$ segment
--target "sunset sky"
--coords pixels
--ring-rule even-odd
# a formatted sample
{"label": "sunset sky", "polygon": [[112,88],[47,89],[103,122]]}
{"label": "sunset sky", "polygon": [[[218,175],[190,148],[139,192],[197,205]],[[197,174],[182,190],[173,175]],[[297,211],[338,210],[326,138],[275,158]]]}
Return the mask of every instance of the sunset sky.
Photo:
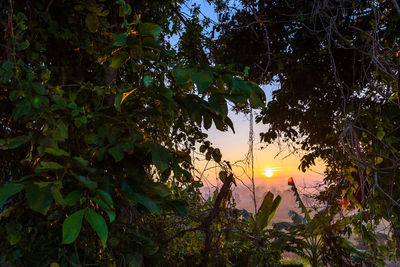
{"label": "sunset sky", "polygon": [[[259,133],[266,130],[268,126],[261,124],[254,124],[254,165],[255,179],[257,190],[257,195],[262,195],[269,191],[277,191],[286,190],[290,188],[287,183],[288,177],[293,177],[297,186],[301,189],[302,187],[311,186],[322,180],[322,174],[324,170],[324,165],[320,162],[310,170],[304,173],[298,169],[302,152],[300,151],[296,154],[291,154],[284,143],[279,144],[277,143],[266,146],[266,144],[260,143],[260,138]],[[244,159],[249,149],[249,116],[242,114],[237,115],[230,110],[229,116],[232,120],[235,128],[235,134],[231,130],[228,132],[221,132],[216,130],[214,126],[208,131],[209,139],[213,144],[214,147],[220,148],[224,159],[233,163]],[[206,180],[204,185],[209,186],[216,185],[220,182],[215,179],[218,173],[212,168],[205,176]],[[248,177],[241,168],[233,168],[235,175],[242,179],[245,184],[250,184]],[[279,83],[272,86],[263,86],[268,101],[272,100],[272,91],[278,89]],[[265,169],[271,169],[275,169],[274,174],[270,179],[265,176]],[[205,163],[203,162],[197,162],[196,167],[203,168]],[[247,174],[251,173],[249,168],[246,168]],[[241,191],[240,195],[243,195],[243,191]],[[241,166],[246,167],[242,163]],[[241,186],[240,182],[237,186]],[[207,167],[214,167],[209,165]]]}

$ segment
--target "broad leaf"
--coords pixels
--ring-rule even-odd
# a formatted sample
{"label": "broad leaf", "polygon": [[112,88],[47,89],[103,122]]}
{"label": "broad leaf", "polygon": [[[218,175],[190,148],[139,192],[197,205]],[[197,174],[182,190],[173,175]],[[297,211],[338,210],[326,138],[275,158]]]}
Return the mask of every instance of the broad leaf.
{"label": "broad leaf", "polygon": [[263,106],[264,104],[264,103],[254,91],[250,91],[249,101],[250,103],[251,108],[254,108],[255,109]]}
{"label": "broad leaf", "polygon": [[13,149],[17,148],[22,145],[28,142],[31,138],[31,136],[17,136],[19,137],[10,138],[0,139],[0,149],[3,150]]}
{"label": "broad leaf", "polygon": [[109,193],[103,190],[99,189],[97,189],[96,192],[110,207],[113,207],[114,206],[112,198]]}
{"label": "broad leaf", "polygon": [[204,70],[197,72],[192,71],[190,74],[190,76],[193,81],[197,86],[198,92],[200,93],[204,93],[204,92],[209,86],[213,80],[213,75],[211,71],[211,70],[206,69],[208,70]]}
{"label": "broad leaf", "polygon": [[62,243],[65,244],[69,244],[75,241],[78,236],[81,229],[82,224],[82,220],[85,213],[85,209],[82,209],[72,214],[67,218],[64,220],[62,228]]}
{"label": "broad leaf", "polygon": [[167,185],[160,183],[152,183],[148,185],[148,187],[151,191],[156,192],[159,196],[164,197],[166,197],[170,195],[171,194],[171,190],[169,189]]}
{"label": "broad leaf", "polygon": [[45,89],[44,85],[38,82],[33,82],[32,85],[33,88],[37,94],[44,95],[45,93]]}
{"label": "broad leaf", "polygon": [[97,186],[97,182],[93,181],[88,178],[87,177],[75,174],[73,174],[76,179],[83,184],[83,185],[91,190],[95,190]]}
{"label": "broad leaf", "polygon": [[38,164],[38,165],[35,169],[35,171],[39,172],[40,171],[53,170],[57,170],[65,168],[57,162],[49,162],[43,161]]}
{"label": "broad leaf", "polygon": [[51,192],[54,199],[57,205],[66,206],[67,204],[67,203],[64,199],[60,191],[61,187],[61,183],[60,185],[55,185],[51,186]]}
{"label": "broad leaf", "polygon": [[177,80],[178,84],[183,84],[187,83],[190,79],[190,74],[192,70],[193,69],[175,68],[174,67],[173,74],[174,76]]}
{"label": "broad leaf", "polygon": [[64,150],[63,150],[59,148],[53,148],[50,147],[46,148],[44,152],[55,156],[64,156],[69,157],[70,155],[69,153]]}
{"label": "broad leaf", "polygon": [[23,190],[25,185],[13,183],[7,183],[0,188],[0,207],[2,206],[7,199]]}
{"label": "broad leaf", "polygon": [[153,23],[143,23],[139,25],[139,30],[140,34],[144,35],[148,35],[151,36],[156,37],[162,32],[162,28],[158,25]]}
{"label": "broad leaf", "polygon": [[168,150],[162,146],[158,144],[152,144],[150,147],[152,156],[152,160],[153,162],[159,170],[161,172],[165,171],[168,167],[169,166],[170,154]]}
{"label": "broad leaf", "polygon": [[68,126],[62,122],[59,122],[57,125],[57,126],[53,133],[53,138],[58,141],[65,141],[68,137]]}
{"label": "broad leaf", "polygon": [[111,58],[111,62],[110,66],[115,69],[116,69],[120,68],[129,57],[129,54],[125,51],[123,51],[119,53]]}
{"label": "broad leaf", "polygon": [[134,203],[139,203],[146,207],[148,209],[153,212],[159,212],[160,210],[158,206],[150,199],[146,196],[140,193],[133,191],[133,190],[126,181],[123,181],[122,185],[122,189],[128,199]]}
{"label": "broad leaf", "polygon": [[123,33],[119,34],[113,34],[114,41],[114,45],[117,46],[124,46],[126,44],[127,40],[127,35],[126,33]]}
{"label": "broad leaf", "polygon": [[176,212],[177,211],[180,216],[187,216],[189,213],[187,206],[187,205],[184,201],[180,200],[172,200],[170,203],[170,204]]}
{"label": "broad leaf", "polygon": [[14,63],[10,61],[6,61],[2,64],[0,72],[0,74],[2,70],[3,71],[2,78],[1,80],[4,84],[11,80],[11,79],[13,76],[13,67]]}
{"label": "broad leaf", "polygon": [[98,235],[104,248],[106,245],[108,234],[108,230],[107,225],[103,217],[88,207],[85,212],[85,217],[86,221],[90,224],[92,228]]}
{"label": "broad leaf", "polygon": [[221,115],[224,119],[228,114],[228,108],[225,98],[220,95],[212,95],[209,99],[210,110],[218,115]]}
{"label": "broad leaf", "polygon": [[108,152],[111,156],[112,155],[115,161],[116,162],[117,162],[121,161],[124,157],[123,149],[123,145],[121,144],[117,144],[109,149]]}
{"label": "broad leaf", "polygon": [[149,86],[152,82],[153,81],[151,77],[149,75],[145,75],[147,76],[144,76],[144,84],[145,86]]}
{"label": "broad leaf", "polygon": [[116,216],[115,210],[105,202],[103,200],[96,198],[90,198],[90,200],[91,200],[99,205],[99,207],[105,211],[109,217],[110,223],[114,221]]}
{"label": "broad leaf", "polygon": [[7,231],[7,238],[10,243],[12,246],[18,243],[22,236],[21,235],[21,225],[14,222],[9,222],[5,227]]}
{"label": "broad leaf", "polygon": [[29,100],[25,98],[23,99],[17,103],[13,113],[13,116],[14,120],[17,120],[21,118],[26,115],[28,115],[31,111],[31,104]]}
{"label": "broad leaf", "polygon": [[93,33],[97,32],[99,25],[99,21],[98,16],[92,13],[88,13],[86,17],[86,25],[91,32]]}
{"label": "broad leaf", "polygon": [[50,185],[45,186],[43,187],[39,187],[41,186],[32,183],[28,184],[27,184],[25,188],[27,200],[28,204],[32,210],[36,211],[44,215],[46,215],[49,208],[53,199],[50,187]]}
{"label": "broad leaf", "polygon": [[281,197],[278,195],[274,200],[274,195],[270,192],[268,192],[264,198],[263,202],[256,215],[256,222],[258,230],[261,231],[265,230],[268,226],[276,211],[281,201]]}
{"label": "broad leaf", "polygon": [[71,192],[64,198],[64,202],[65,201],[67,206],[74,206],[79,200],[83,192],[80,190],[75,190]]}
{"label": "broad leaf", "polygon": [[142,265],[142,255],[138,253],[134,253],[134,255],[128,254],[127,256],[128,266],[131,267],[141,267]]}

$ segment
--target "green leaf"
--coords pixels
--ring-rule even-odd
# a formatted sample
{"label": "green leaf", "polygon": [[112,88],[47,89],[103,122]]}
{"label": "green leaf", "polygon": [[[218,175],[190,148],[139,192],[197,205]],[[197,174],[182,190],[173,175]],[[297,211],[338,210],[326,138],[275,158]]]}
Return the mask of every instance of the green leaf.
{"label": "green leaf", "polygon": [[170,154],[168,150],[162,146],[158,144],[152,144],[150,147],[151,152],[152,156],[152,160],[153,162],[159,170],[161,172],[165,171],[168,167],[170,158]]}
{"label": "green leaf", "polygon": [[247,96],[249,97],[250,95],[250,88],[245,81],[241,80],[237,78],[233,78],[232,81],[232,83],[235,89],[239,92],[243,93]]}
{"label": "green leaf", "polygon": [[119,53],[111,58],[111,62],[110,66],[115,69],[116,69],[120,68],[129,57],[129,54],[125,51],[123,51]]}
{"label": "green leaf", "polygon": [[70,155],[69,153],[64,150],[63,150],[59,148],[53,148],[47,147],[44,152],[55,156],[64,156],[69,157]]}
{"label": "green leaf", "polygon": [[245,76],[248,76],[249,73],[248,73],[250,69],[250,68],[251,67],[247,66],[245,67],[243,72]]}
{"label": "green leaf", "polygon": [[33,88],[37,94],[44,95],[45,93],[45,89],[44,85],[38,82],[33,82],[32,85]]}
{"label": "green leaf", "polygon": [[13,183],[5,183],[0,189],[0,207],[2,206],[7,199],[23,190],[25,185]]}
{"label": "green leaf", "polygon": [[81,229],[82,224],[82,220],[85,213],[85,209],[84,209],[77,211],[64,220],[62,228],[62,244],[69,244],[75,241],[79,234]]}
{"label": "green leaf", "polygon": [[159,212],[159,207],[150,199],[144,195],[140,193],[134,192],[132,192],[128,197],[131,201],[142,204],[144,206],[153,212]]}
{"label": "green leaf", "polygon": [[152,79],[149,75],[145,75],[147,76],[144,76],[144,84],[146,87],[150,85],[151,84],[153,80]]}
{"label": "green leaf", "polygon": [[75,190],[71,192],[64,198],[64,202],[65,201],[67,206],[74,206],[79,200],[83,192],[81,191],[83,190]]}
{"label": "green leaf", "polygon": [[119,11],[119,16],[122,17],[127,16],[125,15],[130,15],[132,10],[130,5],[128,4],[123,0],[117,0],[117,2],[120,6]]}
{"label": "green leaf", "polygon": [[35,169],[35,171],[40,172],[40,171],[53,170],[57,170],[65,168],[57,162],[49,162],[41,161]]}
{"label": "green leaf", "polygon": [[214,161],[219,162],[220,162],[222,158],[222,153],[221,155],[220,149],[217,148],[213,150],[212,153],[212,158],[213,156]]}
{"label": "green leaf", "polygon": [[48,98],[44,96],[36,96],[35,98],[31,99],[32,101],[32,106],[36,109],[38,109],[42,107],[43,106],[48,106],[49,102]]}
{"label": "green leaf", "polygon": [[50,80],[51,72],[48,70],[46,69],[42,71],[41,74],[41,78],[43,82],[48,82]]}
{"label": "green leaf", "polygon": [[143,262],[142,255],[138,253],[135,252],[134,255],[129,254],[127,255],[128,265],[130,267],[141,267]]}
{"label": "green leaf", "polygon": [[225,124],[226,124],[230,127],[234,134],[235,132],[235,131],[233,123],[229,117],[226,117],[224,120]]}
{"label": "green leaf", "polygon": [[115,210],[111,207],[105,202],[104,201],[97,198],[90,198],[90,200],[91,200],[99,205],[99,207],[103,209],[107,214],[109,217],[110,223],[114,221],[116,216]]}
{"label": "green leaf", "polygon": [[292,178],[292,183],[291,188],[293,192],[297,203],[298,203],[299,207],[304,215],[304,218],[307,223],[311,221],[311,218],[309,212],[303,202],[301,198],[299,193],[298,192],[297,188]]}
{"label": "green leaf", "polygon": [[170,195],[171,195],[171,191],[168,186],[162,183],[150,183],[148,186],[149,190],[150,190],[156,193],[160,196],[162,197],[166,197]]}
{"label": "green leaf", "polygon": [[86,17],[86,26],[88,27],[89,31],[93,33],[97,32],[99,25],[99,21],[98,16],[92,13],[88,13]]}
{"label": "green leaf", "polygon": [[193,69],[175,68],[174,67],[173,74],[174,76],[177,80],[178,84],[183,84],[187,83],[190,79],[190,74],[192,70]]}
{"label": "green leaf", "polygon": [[212,119],[210,115],[206,113],[204,114],[203,115],[204,128],[207,130],[212,126]]}
{"label": "green leaf", "polygon": [[53,198],[55,201],[57,205],[66,206],[67,204],[67,203],[64,199],[60,191],[61,187],[62,187],[60,183],[59,185],[55,185],[51,186],[51,191]]}
{"label": "green leaf", "polygon": [[199,72],[194,72],[194,71],[190,73],[190,76],[193,81],[197,86],[198,92],[200,93],[204,93],[204,92],[209,86],[213,80],[213,75],[211,71],[212,70],[207,69]]}
{"label": "green leaf", "polygon": [[123,33],[119,34],[113,34],[114,42],[113,44],[116,46],[124,46],[126,44],[127,40],[127,35],[126,33]]}
{"label": "green leaf", "polygon": [[73,174],[76,179],[83,184],[83,185],[91,190],[95,190],[97,186],[97,182],[93,181],[92,181],[88,178],[87,177],[75,174]]}
{"label": "green leaf", "polygon": [[386,133],[385,132],[382,127],[379,127],[378,130],[377,134],[377,138],[380,140],[384,140],[383,139]]}
{"label": "green leaf", "polygon": [[96,192],[110,207],[113,207],[114,205],[112,198],[109,193],[103,190],[99,189],[97,189]]}
{"label": "green leaf", "polygon": [[68,137],[68,126],[62,122],[59,122],[57,125],[56,129],[54,130],[52,135],[55,140],[60,141],[65,141]]}
{"label": "green leaf", "polygon": [[91,209],[87,208],[85,212],[85,217],[86,221],[90,224],[92,228],[98,235],[102,243],[103,247],[103,249],[106,245],[108,234],[108,230],[107,225],[103,217]]}
{"label": "green leaf", "polygon": [[14,222],[9,222],[5,227],[7,231],[7,238],[12,246],[18,243],[21,237],[21,226]]}
{"label": "green leaf", "polygon": [[256,84],[251,82],[244,81],[237,78],[233,78],[232,81],[234,88],[239,92],[245,95],[249,98],[250,98],[250,104],[256,108],[258,107],[262,107],[265,99],[265,94],[263,90]]}
{"label": "green leaf", "polygon": [[0,139],[0,149],[3,150],[13,149],[17,148],[31,140],[31,136],[18,136],[18,137],[2,139]]}
{"label": "green leaf", "polygon": [[254,91],[250,91],[250,95],[249,99],[251,108],[255,108],[254,109],[258,108],[263,107],[264,103],[258,96]]}
{"label": "green leaf", "polygon": [[85,167],[88,167],[89,165],[89,161],[84,159],[85,158],[79,157],[73,157],[73,159],[81,165]]}
{"label": "green leaf", "polygon": [[29,100],[25,98],[24,98],[16,104],[16,108],[14,109],[13,116],[14,120],[17,120],[30,113],[31,109],[31,104]]}
{"label": "green leaf", "polygon": [[118,144],[108,149],[108,153],[113,156],[113,157],[116,163],[117,162],[121,161],[124,157],[123,149],[123,145],[122,144]]}
{"label": "green leaf", "polygon": [[126,196],[129,200],[135,203],[139,203],[146,207],[148,209],[153,212],[159,212],[160,210],[158,206],[150,199],[144,195],[140,193],[133,191],[133,190],[128,184],[126,181],[123,181],[122,185],[122,189]]}
{"label": "green leaf", "polygon": [[375,157],[374,160],[374,164],[377,165],[383,162],[383,158],[381,157]]}
{"label": "green leaf", "polygon": [[256,220],[257,228],[260,232],[261,231],[265,230],[268,226],[276,211],[281,201],[281,197],[278,195],[274,200],[274,195],[270,192],[268,192],[264,198],[263,202],[256,215]]}
{"label": "green leaf", "polygon": [[162,28],[158,25],[153,23],[141,23],[139,26],[139,33],[143,35],[149,35],[155,37],[156,37],[162,32]]}
{"label": "green leaf", "polygon": [[35,184],[31,183],[27,184],[25,188],[28,205],[29,205],[31,209],[44,215],[46,215],[48,210],[50,207],[53,198],[52,195],[51,190],[49,185],[47,186],[41,187]]}
{"label": "green leaf", "polygon": [[142,46],[148,48],[154,49],[154,50],[158,51],[162,50],[162,47],[159,40],[152,37],[144,37],[142,40]]}
{"label": "green leaf", "polygon": [[170,203],[174,209],[176,211],[177,211],[180,216],[187,216],[189,213],[187,206],[185,202],[181,200],[172,200]]}
{"label": "green leaf", "polygon": [[224,119],[228,114],[228,107],[226,101],[223,96],[217,95],[212,95],[209,99],[208,101],[210,106],[210,110],[218,115],[221,115]]}
{"label": "green leaf", "polygon": [[2,83],[7,83],[12,79],[13,75],[13,67],[14,63],[10,61],[7,61],[3,63],[0,71],[0,74],[2,74]]}

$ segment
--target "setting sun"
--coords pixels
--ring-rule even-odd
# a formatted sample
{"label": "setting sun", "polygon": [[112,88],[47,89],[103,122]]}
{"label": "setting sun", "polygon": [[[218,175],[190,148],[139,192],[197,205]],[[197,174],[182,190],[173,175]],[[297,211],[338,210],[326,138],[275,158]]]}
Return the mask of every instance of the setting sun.
{"label": "setting sun", "polygon": [[265,176],[269,178],[273,176],[273,170],[269,169],[265,169],[264,174]]}

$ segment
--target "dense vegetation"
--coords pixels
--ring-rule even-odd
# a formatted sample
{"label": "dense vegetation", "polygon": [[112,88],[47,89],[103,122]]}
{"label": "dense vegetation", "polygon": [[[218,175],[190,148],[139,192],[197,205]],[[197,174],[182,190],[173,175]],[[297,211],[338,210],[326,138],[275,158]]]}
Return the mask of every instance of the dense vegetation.
{"label": "dense vegetation", "polygon": [[[314,266],[343,266],[384,265],[386,260],[400,255],[399,155],[399,35],[400,9],[395,1],[237,1],[234,9],[231,1],[210,1],[219,17],[218,24],[203,18],[197,6],[188,7],[185,1],[100,0],[20,1],[8,0],[0,2],[0,23],[2,27],[0,62],[0,264],[7,266],[260,266],[280,266],[285,252],[294,252],[302,261]],[[222,133],[235,128],[228,115],[231,105],[238,112],[260,109],[257,122],[268,125],[260,140],[270,143],[283,136],[296,150],[308,151],[300,166],[304,171],[320,157],[326,164],[326,188],[317,198],[326,207],[312,212],[303,203],[293,180],[288,179],[302,214],[290,211],[292,221],[269,225],[282,198],[268,193],[256,214],[236,209],[231,189],[235,184],[235,175],[218,148],[212,146],[205,131],[213,125]],[[204,199],[200,192],[202,181],[193,166],[193,150],[219,165],[222,185],[211,198]],[[390,223],[386,245],[378,243],[375,229],[383,219]],[[257,84],[267,84],[277,80],[281,85],[267,105],[264,93]],[[346,238],[352,232],[359,235],[369,246],[368,251],[356,250]],[[341,210],[356,208],[360,211],[349,217],[340,217]],[[178,38],[177,46],[172,48],[170,39]]]}

